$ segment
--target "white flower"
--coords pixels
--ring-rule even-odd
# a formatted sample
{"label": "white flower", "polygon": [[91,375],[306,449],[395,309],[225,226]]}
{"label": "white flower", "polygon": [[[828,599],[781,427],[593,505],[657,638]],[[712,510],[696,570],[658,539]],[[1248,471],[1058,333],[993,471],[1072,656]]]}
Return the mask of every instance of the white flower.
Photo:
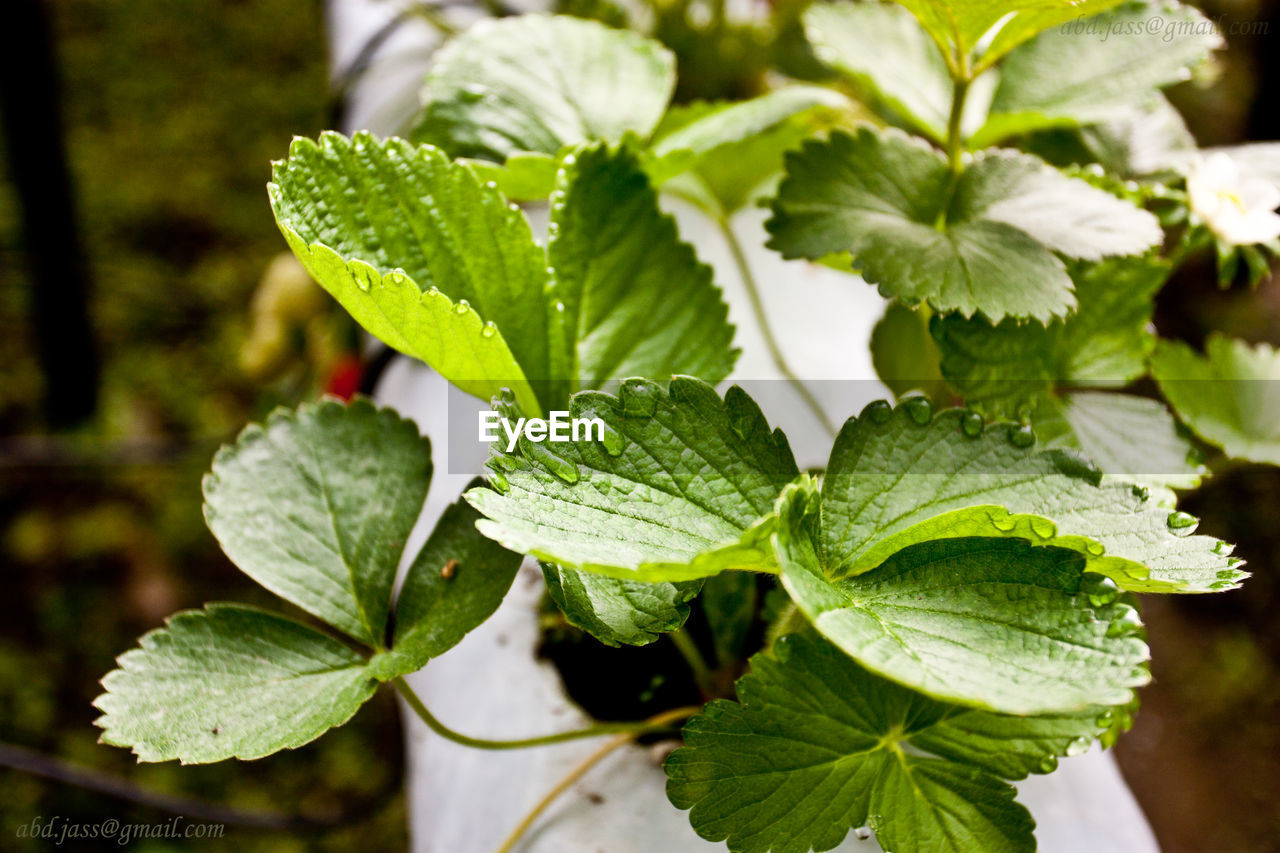
{"label": "white flower", "polygon": [[1231,245],[1249,245],[1271,241],[1280,236],[1280,216],[1274,212],[1280,204],[1280,189],[1269,181],[1250,177],[1241,178],[1236,162],[1225,153],[1216,153],[1199,161],[1186,181],[1191,208],[1220,239]]}

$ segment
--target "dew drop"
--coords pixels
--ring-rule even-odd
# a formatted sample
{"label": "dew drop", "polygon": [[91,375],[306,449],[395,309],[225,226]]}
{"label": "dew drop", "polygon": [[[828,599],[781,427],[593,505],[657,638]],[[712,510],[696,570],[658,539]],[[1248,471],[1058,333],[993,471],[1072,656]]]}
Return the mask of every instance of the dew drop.
{"label": "dew drop", "polygon": [[1222,556],[1230,556],[1234,549],[1234,545],[1221,540],[1216,542],[1213,550],[1215,554]]}
{"label": "dew drop", "polygon": [[1110,729],[1114,724],[1116,716],[1114,709],[1108,709],[1099,715],[1094,724],[1100,728]]}
{"label": "dew drop", "polygon": [[615,457],[621,454],[624,447],[624,442],[622,436],[615,430],[606,424],[600,432],[600,442],[608,455]]}
{"label": "dew drop", "polygon": [[1035,443],[1036,439],[1035,435],[1032,429],[1029,425],[1023,425],[1009,430],[1009,440],[1012,445],[1018,448],[1023,449],[1029,448]]}
{"label": "dew drop", "polygon": [[929,400],[922,396],[910,396],[902,399],[899,404],[900,408],[904,409],[913,421],[918,425],[923,426],[928,424],[932,418],[933,408]]}
{"label": "dew drop", "polygon": [[1115,581],[1103,575],[1091,572],[1087,572],[1082,575],[1079,588],[1080,593],[1086,595],[1093,606],[1100,607],[1112,602],[1119,596],[1119,588]]}
{"label": "dew drop", "polygon": [[1105,635],[1110,638],[1115,638],[1138,635],[1143,628],[1140,616],[1135,608],[1124,608],[1109,624]]}
{"label": "dew drop", "polygon": [[855,837],[860,840],[867,840],[871,838],[872,834],[872,830],[867,826],[860,826],[854,830]]}
{"label": "dew drop", "polygon": [[1092,744],[1092,739],[1087,737],[1081,737],[1071,741],[1067,748],[1065,753],[1069,756],[1076,756],[1081,755],[1088,751]]}
{"label": "dew drop", "polygon": [[1030,520],[1030,526],[1034,534],[1041,539],[1047,540],[1053,536],[1055,532],[1055,525],[1051,520],[1033,516]]}
{"label": "dew drop", "polygon": [[484,186],[490,190],[498,190],[498,184],[494,181],[486,181]]}
{"label": "dew drop", "polygon": [[622,406],[622,412],[625,417],[647,418],[652,416],[656,410],[657,402],[657,387],[644,380],[625,380],[619,390],[619,396]]}
{"label": "dew drop", "polygon": [[887,422],[892,415],[892,407],[886,400],[878,400],[870,403],[862,410],[861,417],[867,419],[876,424],[883,424]]}
{"label": "dew drop", "polygon": [[464,299],[460,299],[455,305],[453,311],[458,314],[466,314],[470,308],[468,301]]}
{"label": "dew drop", "polygon": [[1138,498],[1140,502],[1144,502],[1148,500],[1150,496],[1149,489],[1140,485],[1135,484],[1131,486],[1131,492],[1134,497]]}
{"label": "dew drop", "polygon": [[1225,569],[1217,572],[1216,577],[1220,580],[1224,580],[1233,581],[1239,576],[1239,572],[1233,569]]}
{"label": "dew drop", "polygon": [[1215,591],[1220,591],[1232,589],[1236,588],[1236,583],[1232,581],[1227,581],[1216,581],[1209,586],[1209,589]]}
{"label": "dew drop", "polygon": [[1197,519],[1189,514],[1181,511],[1173,511],[1167,518],[1166,523],[1168,528],[1172,531],[1185,531],[1190,534],[1192,528],[1197,524]]}
{"label": "dew drop", "polygon": [[984,427],[983,417],[979,414],[971,410],[967,410],[961,414],[960,423],[962,431],[967,437],[976,438],[982,434]]}
{"label": "dew drop", "polygon": [[484,323],[481,332],[481,336],[484,338],[492,338],[495,334],[497,330],[496,325],[491,321]]}
{"label": "dew drop", "polygon": [[1038,769],[1041,774],[1048,774],[1054,772],[1058,766],[1058,762],[1056,756],[1044,756],[1039,763]]}

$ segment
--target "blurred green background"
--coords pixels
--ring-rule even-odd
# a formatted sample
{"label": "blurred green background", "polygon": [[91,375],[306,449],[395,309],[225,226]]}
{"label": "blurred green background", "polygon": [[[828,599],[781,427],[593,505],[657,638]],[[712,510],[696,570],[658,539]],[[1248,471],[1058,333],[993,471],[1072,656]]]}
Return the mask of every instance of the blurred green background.
{"label": "blurred green background", "polygon": [[[49,5],[78,230],[91,284],[87,313],[94,347],[83,370],[98,392],[91,416],[72,427],[50,425],[48,384],[38,359],[33,294],[13,173],[0,173],[0,733],[0,740],[125,776],[140,786],[242,808],[328,817],[353,808],[358,814],[334,830],[274,831],[229,826],[220,848],[243,850],[396,850],[405,847],[400,728],[393,704],[385,695],[365,707],[351,724],[302,749],[250,764],[136,766],[127,752],[97,744],[92,700],[116,656],[175,610],[213,600],[274,601],[224,559],[201,520],[199,480],[216,446],[272,407],[348,383],[350,329],[291,284],[287,267],[250,309],[260,279],[282,247],[264,193],[271,159],[284,155],[290,135],[316,135],[332,116],[320,3],[307,0],[60,0]],[[1238,543],[1255,577],[1232,595],[1146,601],[1157,679],[1145,692],[1137,726],[1117,747],[1123,767],[1168,853],[1279,851],[1275,797],[1280,788],[1280,592],[1275,581],[1280,538],[1280,472],[1243,466],[1217,478],[1186,504],[1206,532]],[[1172,93],[1203,145],[1277,136],[1277,25],[1271,35],[1239,37],[1211,70]],[[1160,331],[1198,343],[1212,327],[1252,341],[1280,342],[1280,283],[1269,279],[1256,291],[1218,292],[1208,257],[1161,294]],[[167,814],[0,767],[0,850],[46,849],[48,842],[16,838],[16,829],[36,816],[164,822]],[[1211,16],[1274,21],[1275,5],[1217,0],[1204,6]],[[5,114],[6,139],[24,132],[24,115]],[[173,842],[138,841],[131,849],[173,849]],[[86,341],[66,338],[67,350],[78,351]]]}

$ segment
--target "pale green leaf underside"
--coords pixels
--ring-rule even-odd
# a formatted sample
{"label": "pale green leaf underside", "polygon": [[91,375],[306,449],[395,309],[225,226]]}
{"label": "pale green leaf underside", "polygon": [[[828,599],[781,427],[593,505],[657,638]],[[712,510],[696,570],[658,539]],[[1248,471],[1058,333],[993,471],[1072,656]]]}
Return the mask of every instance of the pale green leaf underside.
{"label": "pale green leaf underside", "polygon": [[203,484],[206,522],[231,560],[258,583],[369,646],[382,644],[395,574],[403,548],[423,506],[432,473],[430,445],[413,423],[361,399],[348,405],[328,400],[302,406],[295,412],[277,410],[264,425],[249,425],[235,442],[220,449]]}
{"label": "pale green leaf underside", "polygon": [[594,140],[620,141],[628,132],[647,139],[661,118],[675,85],[675,58],[658,42],[591,21],[565,16],[525,15],[481,22],[447,44],[436,57],[423,92],[424,109],[413,133],[414,141],[434,143],[456,157],[475,157],[501,163],[517,151],[556,155],[561,149]]}
{"label": "pale green leaf underside", "polygon": [[482,623],[497,609],[511,585],[521,564],[521,555],[506,550],[480,533],[474,525],[479,515],[468,505],[460,500],[447,508],[409,568],[397,599],[392,646],[389,653],[376,659],[373,666],[381,680],[416,670],[457,644],[469,632]]}
{"label": "pale green leaf underside", "polygon": [[362,325],[393,348],[422,359],[466,391],[490,398],[503,385],[513,388],[524,404],[532,402],[525,381],[552,378],[545,260],[520,210],[510,208],[499,191],[481,184],[471,170],[427,146],[416,147],[397,139],[381,141],[363,132],[350,139],[327,132],[317,142],[295,139],[288,159],[275,163],[269,192],[278,224],[298,258]]}
{"label": "pale green leaf underside", "polygon": [[895,116],[936,141],[945,140],[952,95],[952,81],[938,48],[908,11],[898,6],[871,2],[853,3],[817,3],[804,12],[803,21],[806,36],[820,61],[853,79]]}
{"label": "pale green leaf underside", "polygon": [[1096,713],[1044,718],[1009,717],[947,705],[873,676],[831,645],[807,634],[793,634],[776,643],[773,655],[755,655],[751,672],[737,683],[739,702],[714,701],[684,727],[685,746],[667,759],[668,796],[678,808],[689,809],[694,830],[711,841],[726,840],[734,853],[804,853],[834,849],[852,829],[869,823],[883,849],[921,853],[1028,853],[1035,849],[1032,819],[1002,779],[1020,779],[1028,772],[1048,772],[1072,745],[1097,734]]}
{"label": "pale green leaf underside", "polygon": [[611,577],[594,572],[567,568],[544,562],[543,572],[549,594],[569,622],[609,646],[630,645],[640,646],[653,642],[662,634],[682,627],[689,615],[689,601],[698,594],[699,583],[644,582]]}
{"label": "pale green leaf underside", "polygon": [[102,742],[132,749],[141,761],[179,760],[183,763],[206,763],[232,758],[253,759],[310,742],[327,730],[347,722],[378,684],[367,672],[365,660],[338,641],[304,625],[261,610],[231,604],[209,604],[204,611],[184,611],[169,618],[166,627],[144,635],[138,648],[119,657],[119,667],[102,679],[106,692],[93,703],[104,713],[96,722],[103,729]]}
{"label": "pale green leaf underside", "polygon": [[470,490],[466,497],[487,519],[479,522],[480,530],[509,548],[570,568],[588,569],[624,579],[678,581],[713,575],[727,568],[773,570],[774,564],[769,540],[774,500],[799,472],[784,437],[770,430],[758,407],[740,390],[732,387],[722,400],[708,384],[688,377],[676,377],[668,389],[640,380],[624,382],[617,397],[592,391],[576,394],[569,405],[572,417],[601,419],[606,426],[606,442],[589,440],[537,445],[522,440],[519,457],[497,455],[489,462],[499,477],[490,480],[497,489]]}
{"label": "pale green leaf underside", "polygon": [[1088,260],[1141,253],[1161,237],[1160,228],[1152,215],[1079,180],[1069,178],[1031,156],[1007,151],[988,152],[969,165],[954,186],[947,162],[940,153],[900,133],[863,128],[855,134],[836,133],[823,142],[811,142],[787,157],[787,174],[773,204],[769,245],[787,257],[817,259],[835,253],[850,252],[859,271],[884,294],[910,304],[926,301],[941,312],[956,311],[967,317],[979,313],[996,323],[1005,317],[1031,317],[1047,322],[1075,307],[1072,282],[1057,254]]}
{"label": "pale green leaf underside", "polygon": [[1087,557],[1087,570],[1112,577],[1123,589],[1141,592],[1199,592],[1232,588],[1243,577],[1224,542],[1194,533],[1194,519],[1172,516],[1171,512],[1122,483],[1099,482],[1099,473],[1063,451],[1040,452],[1015,444],[1015,427],[995,423],[974,437],[964,432],[962,410],[945,410],[922,426],[904,405],[892,411],[875,408],[846,423],[834,445],[822,487],[820,562],[835,577],[867,572],[904,547],[929,540],[960,537],[1016,537],[1079,551]]}
{"label": "pale green leaf underside", "polygon": [[1161,402],[1128,394],[1080,391],[1064,395],[1043,407],[1037,414],[1036,432],[1048,448],[1060,447],[1078,451],[1097,465],[1108,479],[1153,486],[1184,489],[1197,487],[1204,467],[1192,460],[1193,448],[1190,442],[1178,432],[1173,416]]}
{"label": "pale green leaf underside", "polygon": [[626,149],[598,144],[581,149],[567,160],[551,199],[551,228],[546,257],[553,272],[548,296],[559,305],[554,319],[563,341],[553,349],[573,361],[556,367],[556,373],[573,377],[573,388],[599,388],[610,381],[635,375],[661,381],[675,374],[689,374],[715,383],[729,374],[738,353],[732,347],[734,328],[710,267],[699,262],[692,248],[680,239],[674,219],[659,210],[657,197],[636,157]]}
{"label": "pale green leaf underside", "polygon": [[1160,341],[1152,362],[1153,373],[1162,391],[1180,418],[1203,439],[1221,448],[1230,456],[1261,463],[1280,464],[1280,352],[1266,344],[1252,345],[1220,335],[1213,335],[1208,339],[1203,357],[1181,342]]}
{"label": "pale green leaf underside", "polygon": [[1011,53],[1000,66],[1000,77],[986,125],[969,140],[974,148],[986,147],[1012,135],[1058,126],[1088,125],[1118,118],[1138,108],[1161,88],[1188,78],[1190,69],[1204,60],[1222,40],[1203,15],[1191,7],[1163,4],[1128,3],[1079,24],[1084,34],[1059,27],[1046,31]]}
{"label": "pale green leaf underside", "polygon": [[775,544],[782,569],[782,582],[796,604],[825,637],[873,672],[939,699],[1000,712],[1023,714],[1084,710],[1088,706],[1122,704],[1132,700],[1132,689],[1148,682],[1146,643],[1131,632],[1112,635],[1111,623],[1124,617],[1136,621],[1136,611],[1124,604],[1093,605],[1081,588],[1085,557],[1076,551],[1034,546],[1021,539],[963,538],[924,542],[899,551],[874,570],[854,577],[832,580],[820,562],[801,508],[785,498]]}

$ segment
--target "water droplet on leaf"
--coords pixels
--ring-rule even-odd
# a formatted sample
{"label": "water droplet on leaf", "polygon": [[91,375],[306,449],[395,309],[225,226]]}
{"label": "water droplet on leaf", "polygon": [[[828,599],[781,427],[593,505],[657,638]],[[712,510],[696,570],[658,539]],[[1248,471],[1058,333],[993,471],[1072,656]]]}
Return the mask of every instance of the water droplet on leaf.
{"label": "water droplet on leaf", "polygon": [[1166,521],[1168,528],[1172,531],[1177,531],[1190,533],[1197,523],[1197,519],[1189,514],[1181,511],[1176,511],[1169,514]]}
{"label": "water droplet on leaf", "polygon": [[886,400],[878,400],[870,403],[862,410],[861,417],[867,419],[876,424],[882,424],[887,422],[892,415],[892,407]]}
{"label": "water droplet on leaf", "polygon": [[614,429],[606,424],[603,428],[600,434],[600,442],[608,455],[616,457],[621,454],[624,447],[624,441],[621,435]]}
{"label": "water droplet on leaf", "polygon": [[625,380],[618,391],[624,417],[649,418],[656,412],[658,387],[644,380]]}
{"label": "water droplet on leaf", "polygon": [[1119,588],[1115,581],[1108,577],[1092,572],[1086,572],[1081,577],[1079,592],[1085,595],[1093,606],[1100,607],[1111,603],[1119,596]]}
{"label": "water droplet on leaf", "polygon": [[1030,425],[1023,425],[1009,430],[1009,440],[1012,445],[1023,450],[1035,444],[1036,438],[1034,433]]}
{"label": "water droplet on leaf", "polygon": [[917,424],[923,426],[928,424],[932,418],[933,408],[929,400],[922,396],[905,397],[899,402],[899,407],[906,411],[912,420]]}
{"label": "water droplet on leaf", "polygon": [[980,436],[983,433],[984,423],[983,417],[978,413],[967,409],[961,416],[960,421],[962,432],[971,438]]}

